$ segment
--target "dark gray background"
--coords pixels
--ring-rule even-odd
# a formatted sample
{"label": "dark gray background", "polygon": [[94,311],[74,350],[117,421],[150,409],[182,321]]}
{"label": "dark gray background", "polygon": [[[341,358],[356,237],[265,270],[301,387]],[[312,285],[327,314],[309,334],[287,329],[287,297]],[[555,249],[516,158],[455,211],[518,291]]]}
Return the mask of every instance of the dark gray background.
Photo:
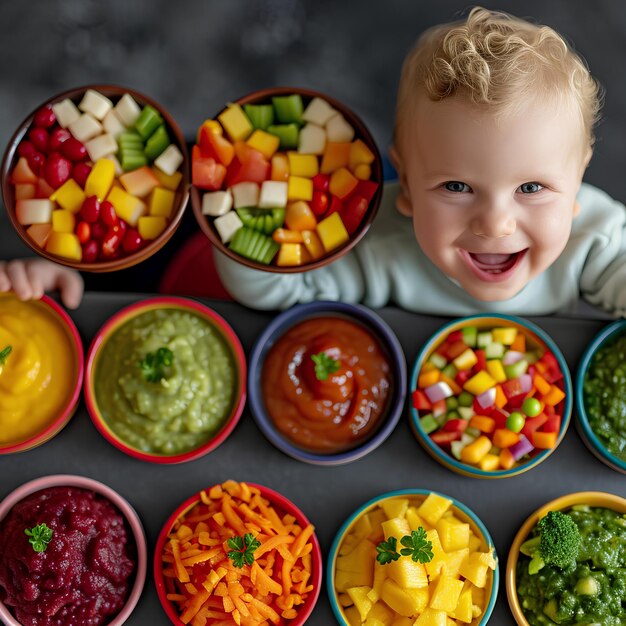
{"label": "dark gray background", "polygon": [[[256,89],[276,85],[291,85],[319,89],[351,106],[369,126],[381,150],[386,150],[390,140],[397,83],[402,59],[418,35],[428,26],[453,19],[473,5],[460,0],[184,0],[4,0],[0,4],[0,144],[4,147],[17,125],[37,105],[57,92],[87,83],[110,82],[129,86],[154,98],[169,109],[190,141],[200,123],[230,100]],[[498,8],[555,27],[584,55],[593,73],[606,88],[606,102],[595,154],[585,180],[601,187],[622,201],[626,198],[626,177],[623,172],[622,146],[626,137],[626,81],[623,70],[626,55],[626,5],[620,0],[505,0],[482,3],[489,8]],[[178,234],[157,256],[135,268],[109,276],[89,277],[88,287],[107,289],[155,290],[161,269],[184,239],[198,229],[189,210]],[[30,255],[0,211],[0,258]]]}

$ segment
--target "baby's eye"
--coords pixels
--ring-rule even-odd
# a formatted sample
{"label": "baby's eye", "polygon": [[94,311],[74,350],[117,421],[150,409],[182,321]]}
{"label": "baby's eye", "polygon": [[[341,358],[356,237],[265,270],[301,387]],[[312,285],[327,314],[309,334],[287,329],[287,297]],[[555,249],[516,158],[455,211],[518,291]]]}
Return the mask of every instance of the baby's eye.
{"label": "baby's eye", "polygon": [[456,193],[461,193],[471,191],[471,188],[466,184],[462,182],[458,181],[449,181],[444,184],[444,188],[448,191]]}
{"label": "baby's eye", "polygon": [[542,185],[536,182],[528,182],[522,184],[518,189],[521,193],[528,194],[533,194],[538,192],[544,188]]}

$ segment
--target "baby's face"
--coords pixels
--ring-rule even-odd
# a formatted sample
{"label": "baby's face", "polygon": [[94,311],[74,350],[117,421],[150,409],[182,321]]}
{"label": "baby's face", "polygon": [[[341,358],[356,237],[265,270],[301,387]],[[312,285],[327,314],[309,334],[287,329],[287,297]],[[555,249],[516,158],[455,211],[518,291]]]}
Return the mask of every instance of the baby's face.
{"label": "baby's face", "polygon": [[534,103],[525,107],[521,112],[498,118],[488,109],[473,105],[457,97],[434,103],[424,97],[419,100],[416,113],[405,125],[397,157],[405,197],[399,201],[400,211],[412,216],[417,241],[431,261],[475,298],[486,301],[504,300],[513,297],[533,278],[550,266],[562,252],[569,238],[576,205],[575,200],[587,160],[583,146],[580,123],[572,112],[548,105]]}

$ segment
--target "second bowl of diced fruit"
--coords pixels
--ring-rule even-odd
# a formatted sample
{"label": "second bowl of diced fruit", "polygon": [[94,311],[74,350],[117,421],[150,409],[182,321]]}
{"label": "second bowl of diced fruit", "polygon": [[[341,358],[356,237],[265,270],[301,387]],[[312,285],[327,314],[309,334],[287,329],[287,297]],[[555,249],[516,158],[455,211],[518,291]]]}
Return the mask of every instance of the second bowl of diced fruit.
{"label": "second bowl of diced fruit", "polygon": [[447,324],[427,342],[416,359],[411,380],[412,399],[411,422],[415,434],[428,453],[445,466],[464,475],[483,478],[503,478],[524,472],[539,464],[555,450],[564,436],[570,420],[573,399],[571,379],[565,360],[556,344],[541,328],[522,318],[492,314],[467,317]]}
{"label": "second bowl of diced fruit", "polygon": [[323,266],[347,253],[366,233],[378,209],[382,193],[382,160],[372,137],[363,122],[345,105],[323,94],[310,90],[290,88],[275,88],[255,92],[228,105],[213,119],[206,120],[199,128],[196,143],[192,151],[192,206],[199,225],[215,247],[231,258],[251,268],[284,273],[299,272]]}
{"label": "second bowl of diced fruit", "polygon": [[82,270],[99,272],[116,270],[133,265],[149,257],[163,246],[174,233],[182,217],[189,193],[188,157],[184,137],[173,119],[158,103],[138,92],[118,86],[96,85],[74,89],[53,97],[41,105],[23,121],[9,143],[2,165],[2,193],[8,214],[19,236],[38,254],[56,262]]}

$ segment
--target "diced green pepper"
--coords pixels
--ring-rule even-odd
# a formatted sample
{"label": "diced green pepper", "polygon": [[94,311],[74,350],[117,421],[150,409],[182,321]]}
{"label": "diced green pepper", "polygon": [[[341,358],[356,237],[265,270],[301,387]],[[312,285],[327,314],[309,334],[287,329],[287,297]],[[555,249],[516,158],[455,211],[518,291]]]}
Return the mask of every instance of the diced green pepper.
{"label": "diced green pepper", "polygon": [[281,124],[288,124],[294,122],[298,124],[302,124],[302,116],[304,108],[302,99],[299,94],[294,94],[287,96],[278,96],[272,97],[272,101],[277,119]]}
{"label": "diced green pepper", "polygon": [[255,129],[265,130],[274,123],[274,109],[272,105],[268,104],[260,104],[256,105],[250,104],[245,104],[243,108],[250,121]]}
{"label": "diced green pepper", "polygon": [[476,346],[478,331],[477,327],[471,326],[462,328],[462,337],[464,342],[467,346],[472,348]]}
{"label": "diced green pepper", "polygon": [[143,140],[147,140],[158,127],[163,124],[163,120],[158,111],[149,105],[146,105],[141,112],[135,123],[135,128]]}
{"label": "diced green pepper", "polygon": [[439,428],[439,425],[432,415],[433,414],[428,414],[420,418],[420,425],[425,433],[425,434],[429,434],[433,432]]}
{"label": "diced green pepper", "polygon": [[271,125],[267,128],[267,132],[280,138],[280,149],[297,149],[299,132],[299,126],[294,123],[290,124],[276,125]]}
{"label": "diced green pepper", "polygon": [[149,161],[153,161],[171,144],[170,139],[164,125],[161,125],[155,130],[146,142],[145,153]]}

